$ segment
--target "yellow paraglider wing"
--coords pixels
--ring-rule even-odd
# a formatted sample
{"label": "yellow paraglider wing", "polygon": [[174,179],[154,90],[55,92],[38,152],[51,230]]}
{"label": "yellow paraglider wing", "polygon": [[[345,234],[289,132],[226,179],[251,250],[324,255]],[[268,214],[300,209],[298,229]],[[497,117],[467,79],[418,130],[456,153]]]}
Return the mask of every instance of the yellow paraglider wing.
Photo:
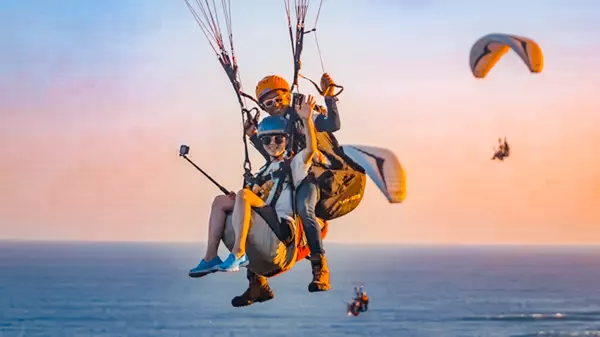
{"label": "yellow paraglider wing", "polygon": [[511,48],[522,59],[532,73],[540,73],[543,69],[544,64],[543,59],[543,54],[540,46],[534,41],[528,38],[507,34],[495,33],[482,36],[472,47],[470,53],[470,67],[473,74],[476,78],[484,78],[495,65],[502,56]]}

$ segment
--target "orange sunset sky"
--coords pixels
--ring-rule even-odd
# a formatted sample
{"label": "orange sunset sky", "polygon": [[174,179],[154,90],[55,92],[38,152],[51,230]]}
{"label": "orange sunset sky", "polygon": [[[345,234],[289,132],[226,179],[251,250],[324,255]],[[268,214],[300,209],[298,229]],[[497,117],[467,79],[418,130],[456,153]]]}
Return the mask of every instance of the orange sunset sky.
{"label": "orange sunset sky", "polygon": [[[407,172],[407,198],[403,204],[389,204],[371,181],[367,184],[366,198],[354,213],[333,222],[327,242],[471,244],[600,244],[600,30],[600,1],[506,1],[502,3],[474,1],[401,1],[331,0],[324,3],[319,22],[319,41],[326,69],[345,89],[339,104],[343,128],[336,134],[341,143],[380,146],[394,150]],[[0,159],[0,239],[205,241],[210,201],[219,191],[176,154],[181,143],[191,145],[191,158],[223,184],[234,190],[241,186],[243,152],[239,111],[231,85],[183,1],[155,1],[143,8],[141,0],[117,0],[98,3],[64,0],[59,6],[41,1],[35,6],[10,0],[0,15]],[[283,1],[232,2],[234,41],[244,86],[250,93],[261,77],[274,72],[291,78],[293,67]],[[546,55],[544,72],[533,75],[512,51],[505,55],[484,81],[473,78],[468,67],[469,50],[476,39],[490,32],[514,33],[536,39]],[[307,35],[303,60],[304,74],[316,78],[322,73],[313,37]],[[494,144],[499,136],[507,136],[514,152],[506,162],[489,161]],[[254,169],[263,165],[261,157],[251,148]],[[315,93],[309,82],[301,82],[302,91]],[[309,16],[313,21],[316,1]]]}

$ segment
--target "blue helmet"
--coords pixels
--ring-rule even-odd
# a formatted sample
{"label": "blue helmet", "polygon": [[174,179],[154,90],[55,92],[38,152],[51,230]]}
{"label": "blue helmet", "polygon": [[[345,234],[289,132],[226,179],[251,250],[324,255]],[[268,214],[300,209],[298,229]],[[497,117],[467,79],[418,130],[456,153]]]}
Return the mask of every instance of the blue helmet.
{"label": "blue helmet", "polygon": [[267,116],[259,123],[257,132],[259,137],[264,135],[275,134],[283,134],[288,135],[287,125],[288,127],[288,121],[285,117],[279,116]]}

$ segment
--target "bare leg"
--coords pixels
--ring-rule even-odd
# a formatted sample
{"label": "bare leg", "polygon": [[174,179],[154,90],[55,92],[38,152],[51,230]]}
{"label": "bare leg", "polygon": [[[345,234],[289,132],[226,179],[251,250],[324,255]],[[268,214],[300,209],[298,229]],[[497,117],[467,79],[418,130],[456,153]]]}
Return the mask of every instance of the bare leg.
{"label": "bare leg", "polygon": [[235,198],[233,195],[221,195],[214,198],[211,209],[211,212],[209,220],[208,239],[204,261],[210,261],[218,256],[218,250],[221,239],[222,239],[225,225],[226,215],[227,212],[231,212],[234,208]]}
{"label": "bare leg", "polygon": [[254,193],[248,189],[243,189],[237,193],[235,200],[235,204],[232,217],[233,226],[235,233],[235,243],[232,252],[238,258],[245,254],[246,250],[246,242],[250,226],[252,207],[260,207],[264,205],[264,201]]}
{"label": "bare leg", "polygon": [[218,256],[218,249],[220,242],[222,239],[225,227],[226,213],[233,210],[234,203],[235,199],[235,195],[226,196],[225,194],[214,198],[211,209],[211,212],[209,220],[208,241],[206,249],[206,253],[204,257],[196,267],[192,268],[189,272],[189,276],[195,278],[202,277],[217,271],[222,261]]}

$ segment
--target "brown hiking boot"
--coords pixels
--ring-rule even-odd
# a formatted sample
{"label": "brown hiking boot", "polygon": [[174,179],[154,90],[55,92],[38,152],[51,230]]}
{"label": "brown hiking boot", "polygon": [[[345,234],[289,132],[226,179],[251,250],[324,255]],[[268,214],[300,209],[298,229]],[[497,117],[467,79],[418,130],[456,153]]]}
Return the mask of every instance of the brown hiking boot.
{"label": "brown hiking boot", "polygon": [[328,267],[326,262],[326,258],[323,255],[310,258],[312,269],[313,279],[308,288],[309,292],[316,292],[327,291],[331,289],[330,282],[330,275]]}
{"label": "brown hiking boot", "polygon": [[267,301],[274,298],[274,294],[267,282],[267,278],[263,276],[254,273],[248,269],[247,272],[247,277],[249,281],[249,287],[242,295],[234,297],[231,302],[232,306],[237,307],[241,307],[248,306],[256,302],[258,303]]}

